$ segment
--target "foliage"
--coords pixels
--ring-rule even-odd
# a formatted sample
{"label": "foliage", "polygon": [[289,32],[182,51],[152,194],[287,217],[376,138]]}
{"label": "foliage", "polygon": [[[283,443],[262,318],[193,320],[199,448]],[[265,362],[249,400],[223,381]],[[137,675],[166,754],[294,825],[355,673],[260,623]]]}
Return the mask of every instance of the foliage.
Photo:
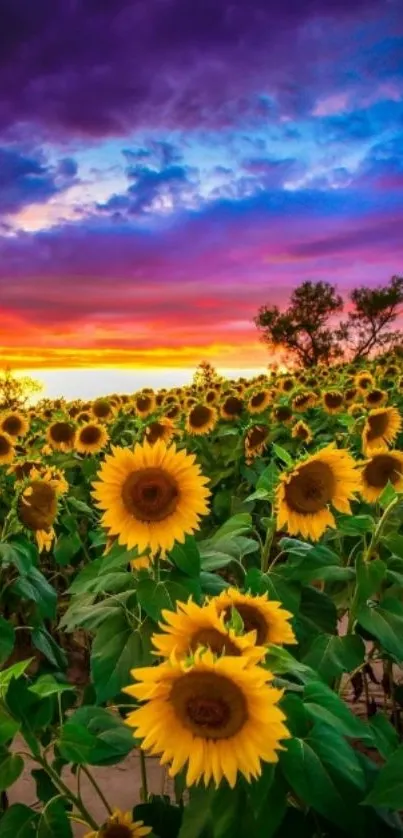
{"label": "foliage", "polygon": [[42,387],[41,383],[28,376],[18,376],[14,375],[10,368],[6,367],[0,374],[0,409],[17,409],[25,406],[30,396],[41,391]]}

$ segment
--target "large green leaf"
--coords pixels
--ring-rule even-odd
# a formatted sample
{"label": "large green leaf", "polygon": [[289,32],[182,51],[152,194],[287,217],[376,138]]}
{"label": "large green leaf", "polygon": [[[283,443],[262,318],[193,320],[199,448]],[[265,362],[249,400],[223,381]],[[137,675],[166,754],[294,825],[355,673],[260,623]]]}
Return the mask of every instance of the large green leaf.
{"label": "large green leaf", "polygon": [[150,578],[140,579],[137,588],[137,597],[140,604],[146,613],[156,622],[162,619],[161,613],[164,609],[172,611],[176,610],[176,604],[178,601],[185,602],[189,599],[189,592],[185,586],[176,582],[171,582],[170,580],[157,582]]}
{"label": "large green leaf", "polygon": [[360,665],[364,661],[365,651],[365,646],[363,640],[357,635],[351,635],[341,636],[324,634],[316,637],[313,642],[307,654],[304,656],[303,661],[307,666],[317,671],[324,681],[329,682],[336,676],[344,672],[350,672]]}
{"label": "large green leaf", "polygon": [[58,744],[60,752],[65,759],[74,763],[96,765],[112,765],[121,761],[133,748],[135,744],[131,730],[118,716],[103,708],[88,706],[83,706],[72,714],[63,726]]}
{"label": "large green leaf", "polygon": [[33,644],[55,668],[63,670],[67,668],[67,657],[65,652],[57,643],[50,633],[42,626],[34,629],[31,636]]}
{"label": "large green leaf", "polygon": [[38,814],[30,808],[24,804],[16,803],[9,808],[2,816],[0,820],[0,838],[34,838],[36,834],[35,824],[38,819]]}
{"label": "large green leaf", "polygon": [[24,761],[21,756],[10,753],[4,746],[0,746],[0,792],[7,789],[18,779],[22,772],[24,767]]}
{"label": "large green leaf", "polygon": [[78,533],[76,531],[75,533],[63,534],[59,536],[53,551],[54,556],[57,563],[63,566],[68,565],[81,549],[82,545],[81,539]]}
{"label": "large green leaf", "polygon": [[55,590],[46,579],[44,575],[35,567],[32,567],[30,572],[16,580],[11,587],[11,590],[21,598],[30,600],[35,602],[42,617],[50,619],[54,618],[56,614],[57,600],[57,595]]}
{"label": "large green leaf", "polygon": [[280,765],[285,777],[300,801],[311,807],[332,822],[344,828],[349,820],[344,802],[328,770],[308,742],[298,738],[294,738],[286,744],[286,750],[280,755]]}
{"label": "large green leaf", "polygon": [[370,723],[374,741],[377,748],[382,756],[386,759],[396,750],[399,744],[399,737],[396,729],[380,711],[373,716]]}
{"label": "large green leaf", "polygon": [[373,806],[386,807],[395,810],[403,810],[403,745],[401,745],[392,755],[382,769],[376,781],[372,790],[366,799],[366,803]]}
{"label": "large green leaf", "polygon": [[117,696],[123,687],[131,683],[130,670],[136,667],[147,665],[153,660],[151,653],[150,633],[144,623],[140,629],[135,629],[127,620],[125,613],[121,612],[104,622],[98,630],[93,643],[91,658],[91,672],[98,702],[102,703]]}
{"label": "large green leaf", "polygon": [[169,553],[170,558],[179,569],[190,576],[197,576],[200,572],[201,563],[200,560],[200,555],[197,543],[194,537],[188,535],[185,540],[184,544],[176,543],[174,547]]}
{"label": "large green leaf", "polygon": [[324,683],[318,681],[316,682],[309,682],[304,689],[304,706],[314,721],[322,721],[334,728],[342,735],[362,739],[370,744],[374,743],[370,727],[364,722],[352,713],[343,700]]}
{"label": "large green leaf", "polygon": [[20,728],[20,723],[16,720],[13,717],[0,702],[0,745],[4,744],[11,741]]}
{"label": "large green leaf", "polygon": [[355,785],[360,792],[364,793],[366,786],[366,779],[364,771],[355,749],[351,747],[344,737],[340,736],[339,732],[328,725],[317,722],[309,734],[309,744],[334,777],[341,777],[346,781]]}
{"label": "large green leaf", "polygon": [[37,838],[64,838],[73,838],[72,827],[62,800],[58,797],[46,804],[41,814],[37,828]]}
{"label": "large green leaf", "polygon": [[13,650],[15,642],[15,630],[12,624],[0,616],[0,665],[7,661]]}
{"label": "large green leaf", "polygon": [[325,633],[332,634],[336,634],[337,628],[337,609],[332,599],[326,594],[312,587],[304,587],[301,594],[300,609],[295,623],[297,636],[301,641],[310,638],[314,635]]}
{"label": "large green leaf", "polygon": [[369,600],[375,593],[379,591],[382,582],[385,576],[387,568],[386,564],[381,559],[374,559],[369,562],[364,561],[362,557],[358,557],[356,566],[357,570],[357,589],[355,597],[355,607],[358,608]]}
{"label": "large green leaf", "polygon": [[403,645],[402,641],[403,633],[403,606],[396,600],[384,600],[381,605],[370,607],[365,605],[357,612],[357,620],[362,627],[377,639],[385,651],[394,656],[398,661],[403,661]]}

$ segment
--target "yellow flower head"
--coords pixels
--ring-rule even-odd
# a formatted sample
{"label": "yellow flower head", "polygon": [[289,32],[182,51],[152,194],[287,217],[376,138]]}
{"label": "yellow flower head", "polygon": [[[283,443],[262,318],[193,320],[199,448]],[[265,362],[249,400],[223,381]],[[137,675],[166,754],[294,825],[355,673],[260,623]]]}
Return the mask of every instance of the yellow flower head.
{"label": "yellow flower head", "polygon": [[217,413],[214,407],[207,404],[197,403],[190,410],[187,416],[186,425],[187,432],[193,435],[206,435],[212,430],[213,430],[217,421]]}
{"label": "yellow flower head", "polygon": [[231,619],[232,609],[236,609],[242,620],[246,633],[256,632],[256,643],[263,646],[270,644],[280,645],[285,644],[292,644],[296,642],[293,630],[289,623],[293,615],[283,608],[280,602],[269,600],[267,593],[255,597],[249,593],[243,593],[235,588],[228,588],[217,597],[213,599],[212,603],[220,616],[224,616],[227,621]]}
{"label": "yellow flower head", "polygon": [[11,437],[22,437],[26,435],[29,429],[28,417],[17,411],[13,411],[3,415],[0,420],[0,431]]}
{"label": "yellow flower head", "polygon": [[116,808],[105,823],[99,830],[88,833],[84,838],[141,838],[150,834],[152,830],[150,827],[145,826],[143,821],[134,822],[130,812],[125,813]]}
{"label": "yellow flower head", "polygon": [[94,454],[99,452],[106,446],[108,439],[108,434],[104,427],[96,422],[90,421],[77,429],[74,439],[74,446],[77,452],[83,454]]}
{"label": "yellow flower head", "polygon": [[364,454],[368,456],[376,451],[383,450],[387,450],[388,444],[393,443],[401,429],[402,425],[402,420],[399,412],[395,407],[382,408],[371,410],[367,418],[362,435],[362,445]]}
{"label": "yellow flower head", "polygon": [[375,454],[363,464],[361,472],[361,494],[364,499],[371,503],[376,502],[389,482],[391,483],[398,492],[403,491],[403,453],[395,450],[381,451]]}

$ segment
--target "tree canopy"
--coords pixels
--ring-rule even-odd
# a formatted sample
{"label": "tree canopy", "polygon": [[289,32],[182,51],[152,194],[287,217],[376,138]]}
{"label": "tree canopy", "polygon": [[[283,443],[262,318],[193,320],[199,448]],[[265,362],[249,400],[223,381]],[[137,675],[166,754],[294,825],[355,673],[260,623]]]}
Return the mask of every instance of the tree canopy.
{"label": "tree canopy", "polygon": [[16,376],[8,366],[0,374],[0,410],[11,410],[24,407],[32,394],[39,393],[42,389],[42,384],[36,380],[28,376]]}
{"label": "tree canopy", "polygon": [[312,367],[319,363],[329,363],[342,356],[356,362],[375,353],[383,352],[402,341],[402,331],[391,328],[398,317],[403,300],[403,277],[393,276],[386,285],[373,288],[363,286],[355,289],[350,293],[349,300],[351,308],[346,319],[341,319],[344,303],[335,286],[323,281],[316,282],[305,281],[292,292],[288,307],[282,312],[277,305],[265,305],[260,308],[255,321],[263,339],[273,351],[280,347],[286,350],[290,358],[305,367]]}

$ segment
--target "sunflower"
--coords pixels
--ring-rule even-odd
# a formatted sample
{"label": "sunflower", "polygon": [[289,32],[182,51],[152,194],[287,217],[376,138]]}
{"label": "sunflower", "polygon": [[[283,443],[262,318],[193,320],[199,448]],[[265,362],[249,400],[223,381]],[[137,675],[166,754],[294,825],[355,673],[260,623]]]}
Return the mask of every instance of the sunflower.
{"label": "sunflower", "polygon": [[372,375],[368,372],[361,372],[356,375],[354,380],[356,385],[361,392],[364,392],[372,388],[374,384],[374,379]]}
{"label": "sunflower", "polygon": [[309,443],[313,440],[313,435],[311,430],[309,426],[304,422],[300,419],[294,426],[291,434],[293,438],[298,439],[303,442]]}
{"label": "sunflower", "polygon": [[273,416],[276,422],[283,424],[288,424],[292,421],[293,415],[292,408],[288,405],[277,405],[273,411]]}
{"label": "sunflower", "polygon": [[205,402],[208,404],[213,404],[217,402],[218,396],[218,392],[213,388],[211,388],[206,391],[205,398]]}
{"label": "sunflower", "polygon": [[64,420],[59,420],[48,426],[46,437],[47,441],[54,450],[65,452],[69,451],[73,448],[75,436],[75,428],[73,424]]}
{"label": "sunflower", "polygon": [[151,567],[153,562],[151,554],[144,554],[130,561],[130,566],[133,571],[137,571],[143,569],[147,569]]}
{"label": "sunflower", "polygon": [[284,377],[286,378],[281,379],[279,383],[281,392],[285,393],[289,393],[290,392],[294,389],[295,383],[293,378],[289,377]]}
{"label": "sunflower", "polygon": [[160,439],[164,441],[167,445],[170,442],[175,432],[173,423],[168,417],[163,417],[158,420],[152,422],[145,428],[145,436],[149,444],[152,445]]}
{"label": "sunflower", "polygon": [[88,411],[84,411],[84,410],[77,414],[77,415],[76,419],[78,423],[86,423],[91,422],[92,416],[90,412]]}
{"label": "sunflower", "polygon": [[251,661],[257,662],[263,658],[266,650],[255,645],[256,633],[250,632],[244,635],[236,633],[234,629],[225,625],[223,612],[219,617],[213,601],[201,607],[190,600],[186,603],[176,602],[176,612],[164,610],[161,613],[165,622],[158,623],[163,633],[153,634],[152,641],[160,656],[170,657],[173,652],[178,657],[183,658],[194,652],[200,647],[209,647],[214,654],[219,655],[223,654],[232,656],[247,655]]}
{"label": "sunflower", "polygon": [[315,406],[317,399],[316,394],[311,391],[305,391],[295,395],[292,401],[292,407],[293,411],[298,412],[303,412],[311,407]]}
{"label": "sunflower", "polygon": [[198,528],[200,517],[208,512],[207,499],[210,491],[206,488],[207,478],[203,477],[193,455],[188,455],[185,450],[177,451],[175,445],[168,446],[160,439],[152,447],[146,440],[142,445],[136,444],[134,450],[112,447],[112,455],[107,455],[98,474],[98,480],[94,485],[94,496],[99,507],[103,510],[102,523],[111,535],[118,535],[119,544],[132,548],[136,546],[141,552],[149,546],[152,551],[172,549],[175,540],[183,543],[186,534],[191,533]]}
{"label": "sunflower", "polygon": [[41,551],[50,549],[54,536],[53,525],[56,519],[58,510],[57,492],[50,479],[35,476],[28,480],[22,489],[17,502],[17,514],[20,521],[25,527],[35,533],[38,546]]}
{"label": "sunflower", "polygon": [[378,388],[375,388],[365,394],[364,401],[367,406],[372,408],[384,406],[387,402],[388,398],[388,394],[383,390]]}
{"label": "sunflower", "polygon": [[7,433],[3,432],[0,435],[0,465],[11,463],[14,457],[15,451],[13,445],[13,440]]}
{"label": "sunflower", "polygon": [[84,838],[141,838],[150,834],[152,831],[151,827],[145,826],[143,821],[134,822],[130,812],[123,813],[118,809],[114,809],[113,813],[109,816],[107,820],[99,830],[88,833]]}
{"label": "sunflower", "polygon": [[0,423],[0,431],[7,434],[11,437],[21,437],[25,436],[29,429],[29,423],[27,418],[21,413],[16,411],[14,412],[9,412],[2,417]]}
{"label": "sunflower", "polygon": [[256,643],[262,646],[269,644],[294,644],[296,640],[293,630],[289,624],[292,614],[283,609],[280,602],[268,600],[267,593],[259,596],[253,596],[248,593],[243,593],[235,588],[227,588],[217,597],[211,600],[220,616],[224,615],[226,620],[231,620],[232,609],[236,609],[243,622],[245,633],[256,632]]}
{"label": "sunflower", "polygon": [[270,391],[262,389],[255,392],[249,399],[247,405],[248,409],[250,413],[255,414],[261,413],[265,411],[271,402],[272,398]]}
{"label": "sunflower", "polygon": [[396,450],[376,452],[363,466],[361,473],[361,494],[364,499],[371,503],[376,501],[382,493],[388,483],[391,483],[398,492],[403,491],[403,453]]}
{"label": "sunflower", "polygon": [[31,470],[35,467],[40,467],[40,462],[33,460],[24,460],[13,463],[8,470],[7,474],[14,474],[16,481],[21,482],[30,475]]}
{"label": "sunflower", "polygon": [[74,441],[74,446],[77,452],[81,454],[95,454],[102,450],[105,446],[108,440],[108,434],[104,427],[94,422],[90,422],[77,429]]}
{"label": "sunflower", "polygon": [[358,388],[354,386],[352,386],[347,388],[344,392],[344,402],[346,405],[350,405],[354,402],[357,397],[358,393]]}
{"label": "sunflower", "polygon": [[187,432],[193,435],[206,435],[212,430],[213,430],[217,421],[217,413],[214,407],[200,403],[193,406],[187,415],[186,426]]}
{"label": "sunflower", "polygon": [[355,468],[355,463],[348,451],[335,449],[333,443],[297,464],[293,470],[286,472],[282,475],[276,492],[277,522],[278,529],[286,528],[290,535],[302,534],[303,538],[319,539],[328,526],[335,527],[335,519],[329,507],[330,503],[341,513],[351,513],[350,502],[359,486],[359,478]]}
{"label": "sunflower", "polygon": [[155,396],[155,404],[157,408],[161,407],[163,405],[165,398],[165,392],[159,391]]}
{"label": "sunflower", "polygon": [[354,417],[363,416],[363,405],[360,403],[356,402],[356,403],[351,404],[348,408],[347,412],[350,416]]}
{"label": "sunflower", "polygon": [[269,427],[262,425],[254,425],[249,427],[245,435],[244,441],[245,455],[247,462],[251,462],[255,457],[263,453],[269,441]]}
{"label": "sunflower", "polygon": [[166,411],[165,412],[166,417],[172,421],[173,421],[178,418],[181,412],[181,408],[179,404],[176,402],[172,402],[174,403],[169,403],[169,405]]}
{"label": "sunflower", "polygon": [[100,420],[105,421],[109,420],[112,418],[114,411],[114,407],[107,398],[102,397],[95,400],[92,405],[92,412],[95,417]]}
{"label": "sunflower", "polygon": [[233,394],[229,394],[224,400],[221,406],[221,415],[224,419],[229,420],[233,420],[239,418],[241,415],[243,410],[244,404],[243,400],[237,396]]}
{"label": "sunflower", "polygon": [[142,419],[147,418],[150,414],[154,412],[155,408],[155,398],[153,393],[148,392],[144,392],[137,395],[134,400],[135,408],[137,415]]}
{"label": "sunflower", "polygon": [[369,455],[378,450],[383,450],[396,439],[402,425],[402,420],[399,412],[395,407],[382,408],[371,410],[367,418],[362,435],[362,446],[365,455]]}
{"label": "sunflower", "polygon": [[135,729],[135,737],[143,739],[141,748],[160,755],[161,764],[171,763],[168,774],[175,776],[187,764],[186,785],[191,786],[203,779],[206,787],[212,778],[216,786],[225,778],[233,789],[239,770],[248,780],[261,775],[261,761],[275,763],[278,759],[277,752],[281,747],[280,741],[290,735],[284,723],[285,717],[277,705],[283,692],[270,686],[271,673],[259,666],[250,664],[247,657],[220,656],[217,660],[210,650],[198,650],[190,661],[178,661],[174,657],[157,667],[146,667],[131,671],[133,676],[141,683],[126,688],[125,692],[147,703],[127,716],[127,724]]}
{"label": "sunflower", "polygon": [[343,410],[344,404],[344,395],[339,391],[335,390],[329,391],[324,391],[323,398],[323,402],[325,410],[328,414],[336,414]]}

